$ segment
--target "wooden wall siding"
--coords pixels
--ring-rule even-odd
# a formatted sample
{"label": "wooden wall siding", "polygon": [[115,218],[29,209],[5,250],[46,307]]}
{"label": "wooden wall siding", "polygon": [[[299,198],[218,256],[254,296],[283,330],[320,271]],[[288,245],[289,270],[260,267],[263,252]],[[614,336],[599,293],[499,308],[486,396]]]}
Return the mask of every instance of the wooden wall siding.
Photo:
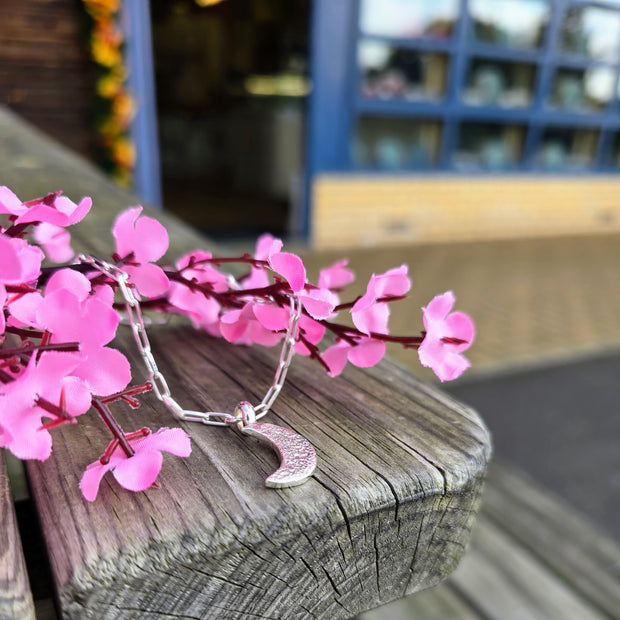
{"label": "wooden wall siding", "polygon": [[1,0],[0,5],[0,102],[7,105],[47,133],[84,155],[92,156],[92,130],[91,109],[94,84],[83,27],[83,9],[80,0]]}
{"label": "wooden wall siding", "polygon": [[614,175],[561,177],[531,176],[385,176],[381,177],[322,175],[313,182],[312,244],[317,249],[340,249],[361,246],[391,245],[415,242],[443,242],[573,234],[590,234],[620,231],[620,178]]}

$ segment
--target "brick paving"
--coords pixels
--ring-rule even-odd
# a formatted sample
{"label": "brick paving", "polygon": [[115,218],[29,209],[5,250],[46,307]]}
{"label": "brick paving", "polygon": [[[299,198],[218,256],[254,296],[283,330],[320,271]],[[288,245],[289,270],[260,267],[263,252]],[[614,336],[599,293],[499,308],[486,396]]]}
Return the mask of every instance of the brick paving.
{"label": "brick paving", "polygon": [[[370,275],[404,263],[409,264],[413,285],[410,299],[393,303],[390,324],[392,333],[413,333],[422,328],[420,308],[436,294],[451,289],[457,297],[457,308],[467,312],[474,318],[477,328],[477,340],[467,354],[473,365],[464,378],[527,367],[551,364],[620,348],[620,235],[606,235],[424,245],[388,248],[357,249],[339,252],[301,252],[311,274],[345,255],[358,276],[357,293],[362,292],[363,284]],[[415,353],[394,346],[389,354],[424,378],[432,378],[433,374],[420,367]]]}

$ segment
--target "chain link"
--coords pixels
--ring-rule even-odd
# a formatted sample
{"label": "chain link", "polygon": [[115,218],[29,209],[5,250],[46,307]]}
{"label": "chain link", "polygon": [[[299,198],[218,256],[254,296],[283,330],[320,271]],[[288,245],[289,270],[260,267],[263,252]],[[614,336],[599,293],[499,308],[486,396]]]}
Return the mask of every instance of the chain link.
{"label": "chain link", "polygon": [[[125,303],[128,324],[130,325],[137,347],[145,365],[148,377],[157,398],[166,405],[178,420],[193,421],[215,426],[228,426],[237,420],[236,416],[228,413],[195,411],[182,408],[172,396],[165,377],[159,368],[153,355],[139,301],[128,282],[129,276],[125,271],[110,263],[94,256],[80,254],[77,259],[82,263],[90,265],[101,273],[116,281]],[[298,324],[302,309],[301,301],[296,296],[289,296],[290,308],[290,316],[275,375],[271,384],[260,404],[255,407],[256,420],[266,415],[275,401],[284,385],[288,370],[295,352],[294,348],[298,333]],[[233,277],[229,276],[230,287],[239,290],[241,287]]]}

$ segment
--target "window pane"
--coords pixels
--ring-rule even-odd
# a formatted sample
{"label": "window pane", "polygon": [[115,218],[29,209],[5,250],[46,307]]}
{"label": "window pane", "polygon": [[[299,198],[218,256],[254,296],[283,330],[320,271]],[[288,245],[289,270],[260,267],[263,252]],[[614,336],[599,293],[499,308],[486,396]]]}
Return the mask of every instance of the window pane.
{"label": "window pane", "polygon": [[437,161],[441,136],[441,125],[438,121],[417,119],[362,117],[359,122],[357,135],[352,146],[352,157],[354,166],[358,168],[375,168],[386,170],[422,169],[432,167]]}
{"label": "window pane", "polygon": [[620,12],[596,7],[572,7],[567,10],[563,24],[560,40],[560,47],[562,51],[587,55],[594,58],[616,61],[619,57],[620,31]]}
{"label": "window pane", "polygon": [[614,136],[610,158],[609,165],[614,166],[612,167],[620,168],[620,133],[616,132]]}
{"label": "window pane", "polygon": [[481,42],[503,45],[520,48],[537,48],[541,46],[545,30],[550,17],[550,4],[548,0],[469,0],[469,11],[473,24],[474,37]]}
{"label": "window pane", "polygon": [[551,103],[561,109],[576,111],[597,111],[607,106],[613,97],[615,78],[613,70],[607,67],[594,67],[587,69],[572,69],[562,68],[557,70],[551,95]]}
{"label": "window pane", "polygon": [[523,63],[500,62],[483,59],[474,59],[471,63],[468,72],[466,86],[463,96],[464,101],[471,105],[497,105],[505,107],[525,107],[531,104],[533,94],[536,69],[535,65]]}
{"label": "window pane", "polygon": [[541,167],[547,169],[581,169],[590,167],[594,163],[600,131],[591,129],[547,128],[544,133],[537,155],[537,164]]}
{"label": "window pane", "polygon": [[444,95],[447,69],[447,56],[443,54],[418,52],[419,51],[393,47],[383,42],[366,40],[360,43],[358,49],[358,60],[362,76],[361,91],[367,97],[386,99],[403,98],[410,100],[418,100],[439,99]]}
{"label": "window pane", "polygon": [[439,39],[449,38],[452,34],[459,10],[459,0],[362,0],[361,6],[360,23],[361,30],[365,33],[386,36],[407,38],[428,37]]}
{"label": "window pane", "polygon": [[454,156],[454,163],[457,168],[468,170],[484,169],[499,170],[513,168],[519,164],[522,157],[525,133],[524,126],[466,122],[462,124],[460,130],[458,148]]}

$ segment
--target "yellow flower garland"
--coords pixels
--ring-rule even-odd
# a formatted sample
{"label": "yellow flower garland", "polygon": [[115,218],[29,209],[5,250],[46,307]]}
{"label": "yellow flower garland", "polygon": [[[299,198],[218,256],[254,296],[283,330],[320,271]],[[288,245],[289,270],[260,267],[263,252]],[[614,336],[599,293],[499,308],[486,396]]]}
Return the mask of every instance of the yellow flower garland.
{"label": "yellow flower garland", "polygon": [[129,186],[132,180],[132,174],[135,163],[135,149],[129,137],[129,127],[135,113],[135,101],[126,89],[127,70],[124,64],[123,51],[124,40],[122,31],[118,24],[118,14],[121,7],[121,0],[82,0],[86,10],[92,21],[89,45],[92,59],[99,69],[99,74],[95,87],[97,96],[104,102],[96,107],[101,111],[97,119],[97,128],[103,165],[120,185]]}

